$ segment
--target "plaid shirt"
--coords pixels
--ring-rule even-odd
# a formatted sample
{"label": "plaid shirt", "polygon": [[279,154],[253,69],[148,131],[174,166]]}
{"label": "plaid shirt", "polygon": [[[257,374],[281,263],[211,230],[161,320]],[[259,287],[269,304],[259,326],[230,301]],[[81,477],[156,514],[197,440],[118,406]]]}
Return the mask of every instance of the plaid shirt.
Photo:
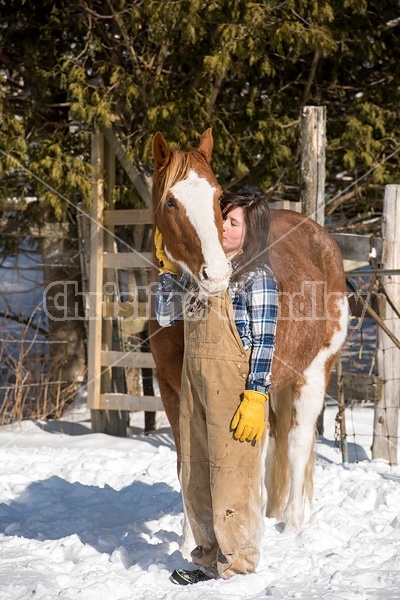
{"label": "plaid shirt", "polygon": [[[265,268],[248,273],[244,281],[230,283],[229,290],[232,301],[234,318],[237,329],[245,349],[252,348],[250,362],[249,374],[246,385],[246,389],[267,393],[271,383],[270,378],[273,354],[275,346],[275,339],[278,310],[278,289],[272,270]],[[183,299],[189,291],[197,296],[198,290],[197,285],[186,273],[179,279],[169,273],[163,273],[159,278],[156,295],[156,316],[160,325],[164,327],[174,325],[183,319]]]}

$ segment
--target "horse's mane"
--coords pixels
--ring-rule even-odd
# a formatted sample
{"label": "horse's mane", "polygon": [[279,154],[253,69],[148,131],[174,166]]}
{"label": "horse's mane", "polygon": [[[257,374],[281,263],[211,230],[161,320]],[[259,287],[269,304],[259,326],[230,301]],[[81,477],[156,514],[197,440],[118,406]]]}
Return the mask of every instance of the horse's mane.
{"label": "horse's mane", "polygon": [[164,205],[169,189],[176,183],[186,178],[191,167],[192,159],[199,161],[205,165],[209,165],[204,155],[198,149],[192,149],[189,151],[173,150],[170,160],[168,164],[160,175],[160,198],[159,205]]}

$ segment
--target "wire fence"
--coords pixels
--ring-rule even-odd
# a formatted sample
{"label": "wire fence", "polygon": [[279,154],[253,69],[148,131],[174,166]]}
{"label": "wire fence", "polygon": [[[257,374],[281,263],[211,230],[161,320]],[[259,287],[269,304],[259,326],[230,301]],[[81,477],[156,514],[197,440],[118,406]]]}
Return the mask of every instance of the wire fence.
{"label": "wire fence", "polygon": [[29,240],[25,237],[17,245],[17,251],[0,253],[0,424],[7,424],[26,419],[35,419],[56,418],[61,416],[63,409],[75,396],[76,383],[65,377],[63,371],[54,366],[54,357],[61,354],[67,359],[69,341],[53,335],[43,306],[44,276],[46,265],[37,239]]}
{"label": "wire fence", "polygon": [[74,386],[71,382],[60,379],[54,379],[49,368],[49,351],[53,343],[48,340],[42,339],[43,335],[35,333],[29,325],[19,325],[2,317],[0,321],[0,424],[4,425],[25,419],[36,419],[55,418],[59,417]]}
{"label": "wire fence", "polygon": [[[357,306],[357,294],[349,294],[349,300],[352,316],[349,322],[348,336],[340,360],[345,388],[344,393],[345,402],[341,404],[331,382],[330,389],[332,394],[327,396],[327,404],[338,408],[335,422],[334,441],[336,452],[342,452],[343,459],[358,462],[372,457],[372,446],[380,440],[395,450],[388,454],[397,456],[399,444],[399,424],[390,422],[394,415],[398,419],[398,399],[387,397],[382,393],[384,384],[400,381],[400,353],[397,343],[382,344],[384,334],[378,323],[365,311],[365,307]],[[380,277],[366,269],[365,274],[357,277],[354,286],[358,294],[362,294],[367,304],[378,314],[383,313],[385,326],[393,333],[398,310],[386,291]],[[379,357],[394,349],[398,354],[397,367],[391,368],[389,373],[385,371],[386,360],[381,360],[382,366],[378,366]],[[394,318],[386,318],[385,309],[388,303],[394,311]],[[376,418],[383,427],[377,427]],[[397,464],[398,460],[394,459],[393,464]]]}
{"label": "wire fence", "polygon": [[[327,402],[337,408],[335,423],[334,440],[335,450],[345,458],[344,443],[347,447],[347,460],[358,462],[370,457],[365,455],[365,446],[371,447],[373,438],[373,423],[375,403],[375,385],[361,387],[361,391],[355,389],[351,384],[353,377],[377,377],[376,364],[376,350],[377,328],[376,324],[371,318],[352,318],[350,322],[349,334],[340,359],[344,377],[351,383],[345,387],[345,406],[340,405],[337,396],[331,397]],[[364,419],[360,419],[360,410],[364,411]],[[344,418],[344,428],[341,422]]]}

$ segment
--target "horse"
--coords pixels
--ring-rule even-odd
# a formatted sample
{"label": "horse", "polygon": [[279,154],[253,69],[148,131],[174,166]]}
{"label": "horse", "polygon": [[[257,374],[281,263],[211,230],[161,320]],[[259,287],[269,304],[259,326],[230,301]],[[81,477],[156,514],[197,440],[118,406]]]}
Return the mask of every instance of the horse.
{"label": "horse", "polygon": [[[346,339],[348,312],[343,261],[339,248],[330,234],[312,219],[291,210],[272,209],[269,246],[270,264],[278,283],[279,305],[275,351],[272,365],[269,416],[270,427],[266,450],[265,484],[267,493],[266,514],[290,529],[298,530],[303,524],[306,502],[312,502],[316,427],[317,418],[322,409],[330,373]],[[210,127],[202,134],[199,146],[183,150],[171,149],[161,133],[156,133],[153,139],[153,155],[155,163],[152,191],[154,224],[162,232],[165,253],[197,281],[201,293],[206,296],[221,293],[228,288],[232,268],[222,249],[222,217],[218,202],[222,190],[210,165],[213,146],[212,132]],[[184,347],[183,322],[164,329],[158,325],[153,313],[150,323],[150,344],[156,367],[156,374],[165,411],[171,426],[177,451],[178,471],[181,458],[179,432],[179,398]]]}

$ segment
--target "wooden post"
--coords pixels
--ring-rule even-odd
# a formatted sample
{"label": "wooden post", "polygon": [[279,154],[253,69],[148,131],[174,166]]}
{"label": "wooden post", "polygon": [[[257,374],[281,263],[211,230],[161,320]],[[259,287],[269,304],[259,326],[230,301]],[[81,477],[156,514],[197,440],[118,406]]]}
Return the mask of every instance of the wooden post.
{"label": "wooden post", "polygon": [[[104,145],[104,166],[105,188],[104,194],[108,209],[112,211],[114,207],[113,198],[113,189],[115,185],[115,155],[110,150],[107,141]],[[115,269],[110,268],[104,268],[103,275],[102,290],[104,294],[103,298],[104,302],[112,302],[116,301],[114,294],[116,283],[117,285]],[[113,339],[113,324],[112,319],[103,319],[102,326],[102,350],[113,350],[112,337]],[[114,226],[107,224],[107,229],[103,231],[103,251],[109,253],[115,253]],[[107,369],[103,369],[101,387],[102,392],[111,392],[112,370],[112,366]]]}
{"label": "wooden post", "polygon": [[305,106],[302,111],[301,124],[301,159],[300,182],[300,199],[303,213],[317,221],[320,225],[324,226],[325,184],[325,160],[326,138],[326,107]]}
{"label": "wooden post", "polygon": [[[391,465],[397,465],[398,461],[397,453],[398,445],[398,420],[400,400],[400,350],[392,342],[387,334],[379,327],[378,332],[377,366],[379,374],[383,379],[381,399],[376,403],[374,419],[374,432],[372,450],[372,459],[384,459]],[[400,269],[400,185],[388,185],[385,189],[382,223],[383,233],[383,239],[382,265],[384,269]],[[395,307],[400,308],[400,276],[396,275],[382,276],[382,284]],[[385,323],[396,338],[400,339],[400,319],[387,301],[385,314],[381,315]]]}
{"label": "wooden post", "polygon": [[[122,437],[126,437],[129,420],[129,412],[120,410],[96,410],[91,411],[92,432],[97,433],[104,433]],[[104,177],[106,185],[103,191],[109,209],[113,209],[113,192],[115,184],[115,155],[111,150],[108,143],[104,143],[103,154]],[[114,295],[115,288],[119,286],[115,269],[105,268],[103,271],[102,284],[98,291],[100,298],[106,302],[113,302],[117,300]],[[117,350],[113,341],[113,334],[114,324],[112,319],[101,319],[101,350]],[[125,373],[123,367],[103,368],[101,374],[101,393],[112,392],[113,378],[116,371],[120,377]],[[110,253],[115,252],[114,226],[108,225],[107,230],[103,230],[103,244],[102,251]],[[116,381],[118,392],[125,392]],[[103,288],[106,284],[105,294],[103,296]],[[100,349],[95,349],[100,353]]]}
{"label": "wooden post", "polygon": [[[313,219],[324,227],[325,211],[325,160],[326,138],[326,107],[307,106],[303,108],[301,118],[301,154],[300,177],[300,194],[301,212]],[[317,430],[319,435],[323,435],[324,431],[323,419],[325,404],[317,420]]]}
{"label": "wooden post", "polygon": [[92,409],[100,408],[101,358],[102,328],[102,298],[103,268],[103,236],[102,223],[104,206],[103,183],[104,151],[104,140],[102,135],[95,132],[92,136],[91,151],[93,171],[92,192],[92,204],[90,230],[90,259],[89,282],[89,330],[88,353],[88,407]]}

